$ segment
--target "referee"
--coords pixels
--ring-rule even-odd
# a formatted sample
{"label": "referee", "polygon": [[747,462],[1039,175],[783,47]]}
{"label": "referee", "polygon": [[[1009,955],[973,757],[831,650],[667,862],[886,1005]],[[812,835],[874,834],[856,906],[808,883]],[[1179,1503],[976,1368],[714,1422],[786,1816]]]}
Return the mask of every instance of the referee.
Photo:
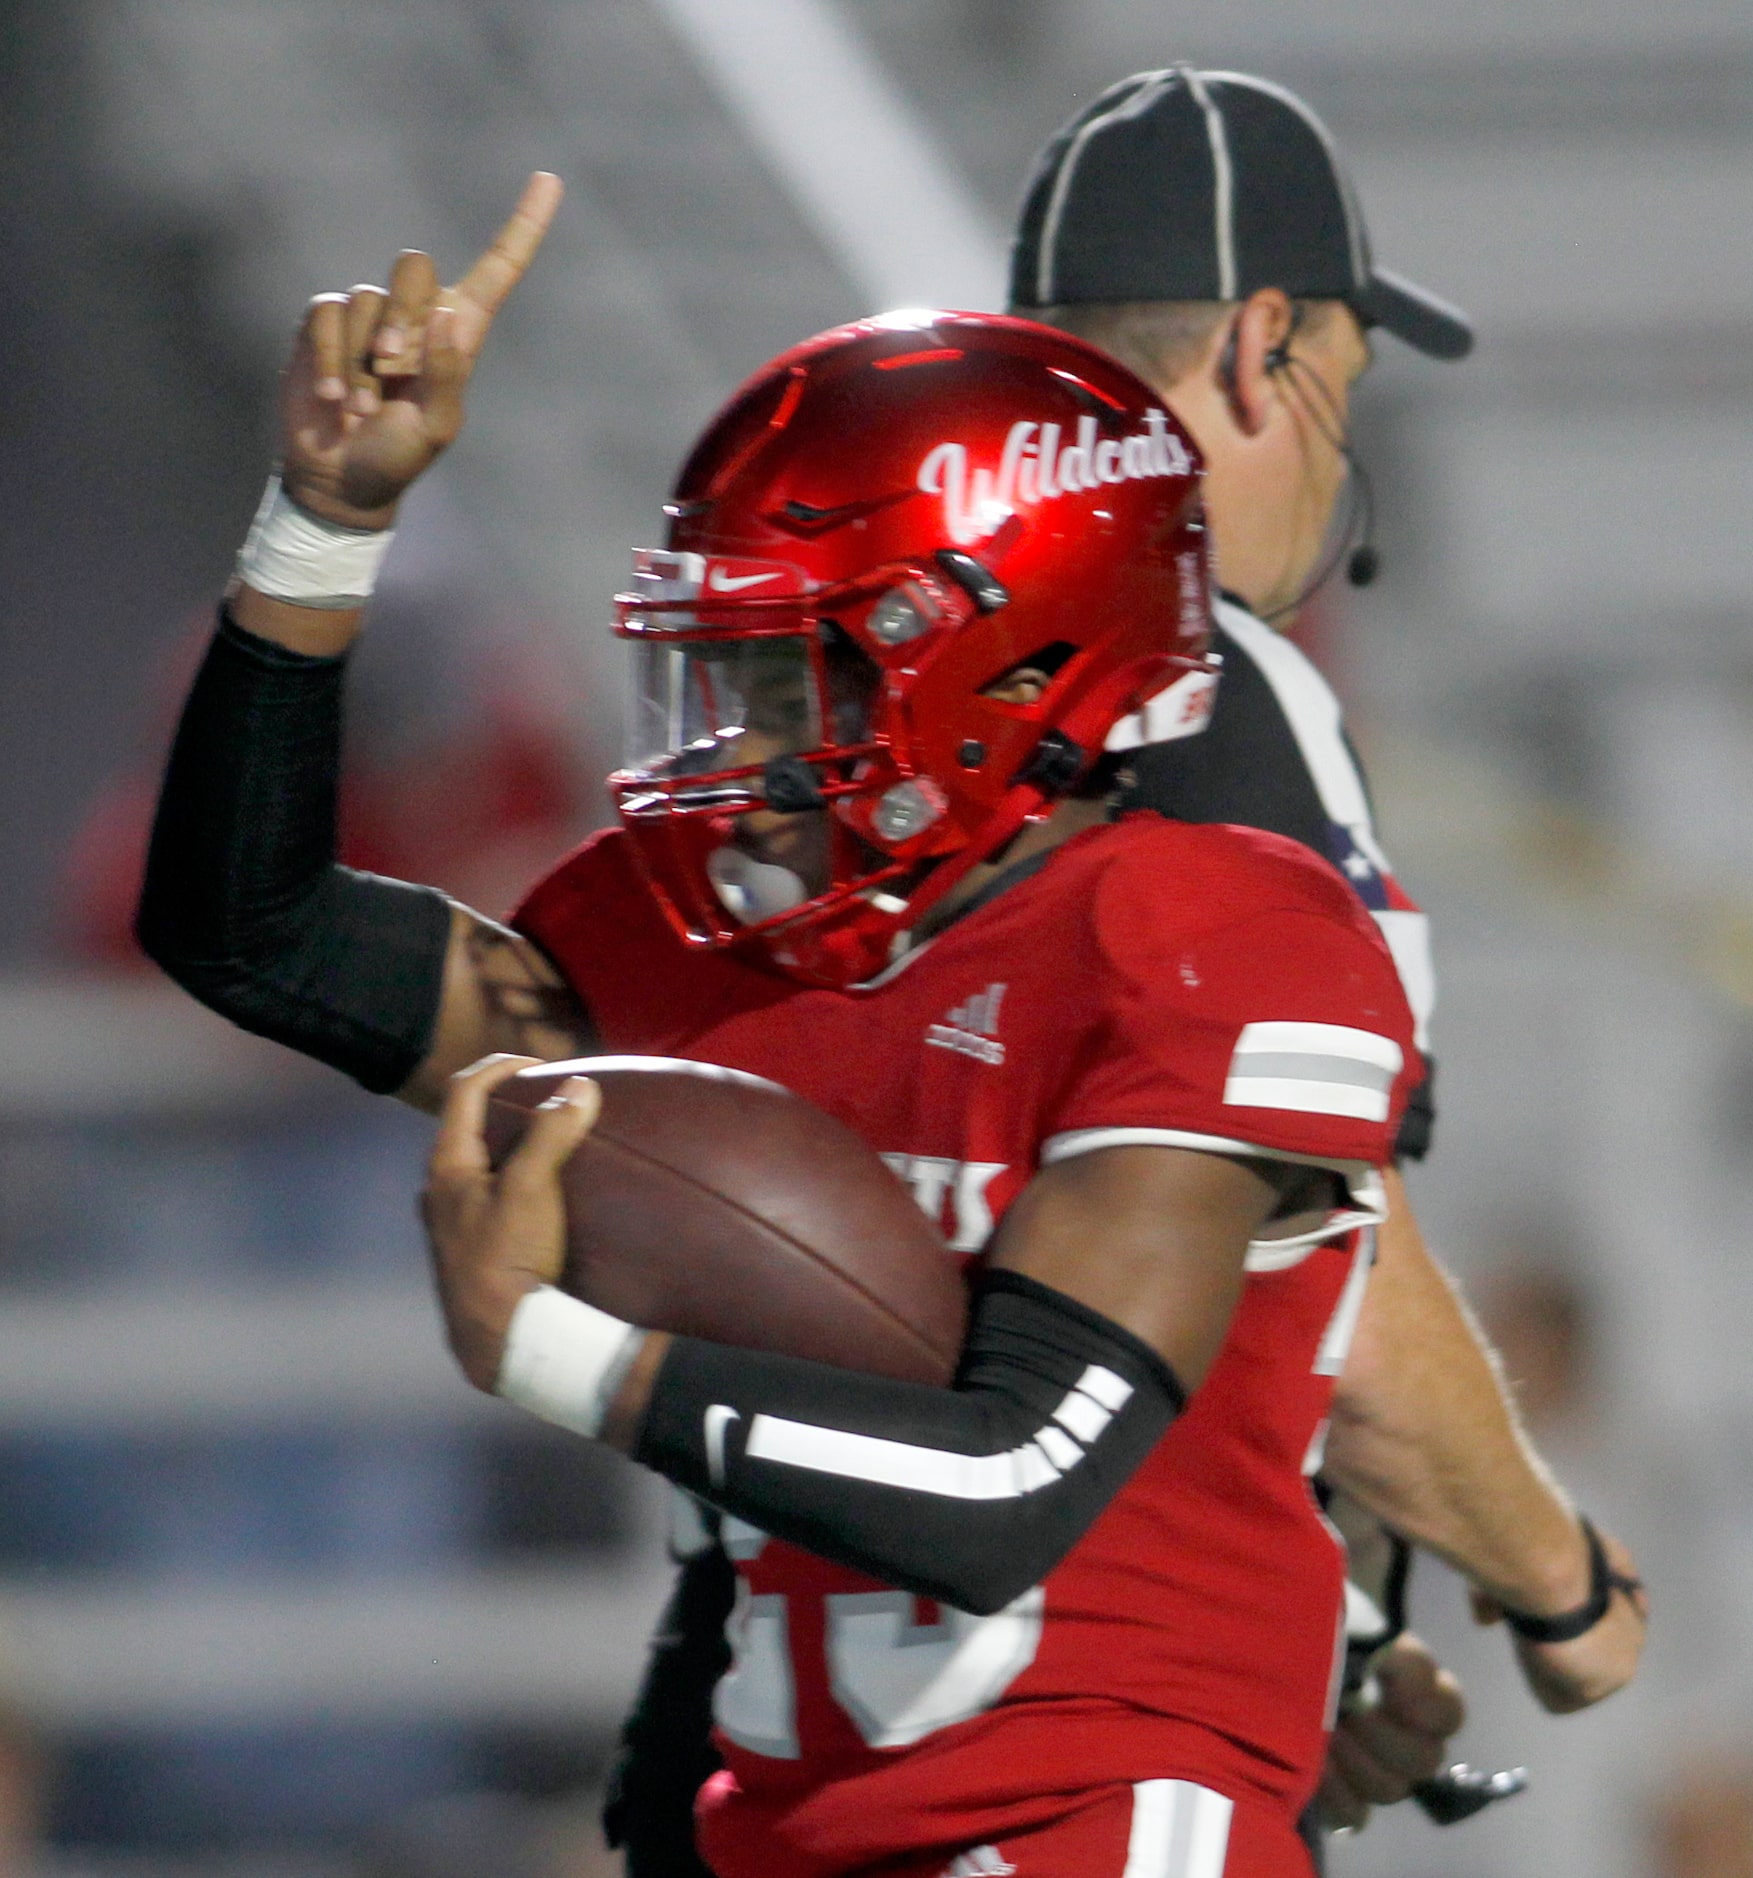
{"label": "referee", "polygon": [[[1206,459],[1205,495],[1220,583],[1215,639],[1225,670],[1206,737],[1140,751],[1128,803],[1186,820],[1256,825],[1300,841],[1340,868],[1381,925],[1414,1012],[1428,1076],[1409,1104],[1397,1146],[1401,1161],[1425,1157],[1435,1122],[1429,1025],[1435,990],[1426,919],[1396,882],[1373,828],[1368,790],[1331,687],[1282,633],[1340,567],[1359,586],[1377,575],[1370,484],[1348,438],[1349,392],[1371,362],[1370,333],[1384,330],[1433,359],[1462,359],[1474,343],[1466,316],[1422,289],[1374,268],[1359,206],[1325,127],[1299,98],[1264,79],[1179,66],[1122,80],[1062,129],[1042,151],[1025,194],[1012,253],[1010,309],[1098,343],[1153,384],[1195,436]],[[1403,1539],[1379,1532],[1353,1552],[1353,1675],[1402,1629],[1409,1554]],[[1442,1335],[1464,1365],[1473,1354],[1454,1322],[1429,1322],[1441,1286],[1396,1177],[1393,1218],[1381,1229],[1375,1303],[1398,1277],[1417,1287],[1403,1328]],[[1400,1797],[1392,1767],[1362,1765],[1359,1721],[1337,1740],[1320,1798],[1328,1825],[1361,1825],[1370,1802]]]}

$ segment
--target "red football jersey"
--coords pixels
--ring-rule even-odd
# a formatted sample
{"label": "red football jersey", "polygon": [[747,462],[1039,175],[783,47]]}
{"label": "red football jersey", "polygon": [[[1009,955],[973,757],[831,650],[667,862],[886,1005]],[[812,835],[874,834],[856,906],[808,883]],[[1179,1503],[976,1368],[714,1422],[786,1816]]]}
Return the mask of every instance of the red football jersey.
{"label": "red football jersey", "polygon": [[1145,813],[1090,831],[862,988],[811,990],[673,936],[617,832],[597,837],[538,885],[516,916],[582,996],[607,1048],[708,1060],[777,1080],[851,1125],[883,1155],[960,1252],[974,1256],[1032,1174],[1058,1158],[1124,1142],[1254,1151],[1343,1169],[1360,1203],[1313,1242],[1263,1242],[1251,1252],[1242,1298],[1218,1361],[1150,1458],[1045,1582],[983,1620],[892,1589],[731,1520],[724,1536],[740,1573],[733,1666],[717,1691],[719,1742],[734,1780],[711,1790],[701,1816],[701,1850],[723,1878],[842,1871],[935,1845],[967,1846],[1053,1815],[1074,1791],[1171,1775],[1298,1812],[1317,1778],[1335,1683],[1344,1558],[1307,1482],[1367,1272],[1372,1171],[1388,1159],[1404,1094],[1420,1075],[1407,1005],[1385,944],[1341,877],[1298,844],[1251,829],[1178,824]]}

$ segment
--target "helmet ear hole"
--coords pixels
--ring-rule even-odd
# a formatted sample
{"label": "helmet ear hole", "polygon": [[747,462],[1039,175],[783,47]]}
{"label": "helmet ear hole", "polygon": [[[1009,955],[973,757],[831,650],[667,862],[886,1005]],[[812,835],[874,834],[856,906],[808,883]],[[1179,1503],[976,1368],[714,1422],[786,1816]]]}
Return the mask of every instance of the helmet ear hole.
{"label": "helmet ear hole", "polygon": [[979,687],[980,695],[1003,700],[1002,693],[1028,675],[1035,674],[1048,681],[1054,679],[1060,671],[1078,653],[1078,647],[1066,641],[1054,641],[1009,664]]}

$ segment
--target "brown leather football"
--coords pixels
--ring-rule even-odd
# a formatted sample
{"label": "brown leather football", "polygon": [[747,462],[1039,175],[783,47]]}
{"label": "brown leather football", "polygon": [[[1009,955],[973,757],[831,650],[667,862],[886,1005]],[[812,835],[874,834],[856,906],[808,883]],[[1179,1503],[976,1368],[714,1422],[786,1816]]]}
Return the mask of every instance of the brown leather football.
{"label": "brown leather football", "polygon": [[951,1378],[966,1328],[967,1290],[956,1259],[894,1175],[857,1135],[811,1103],[761,1078],[701,1063],[656,1057],[607,1056],[525,1069],[498,1086],[491,1098],[486,1136],[495,1164],[513,1149],[530,1111],[571,1075],[588,1075],[603,1091],[601,1118],[564,1169],[568,1232],[564,1290],[639,1326],[802,1357],[905,1380],[942,1384]]}

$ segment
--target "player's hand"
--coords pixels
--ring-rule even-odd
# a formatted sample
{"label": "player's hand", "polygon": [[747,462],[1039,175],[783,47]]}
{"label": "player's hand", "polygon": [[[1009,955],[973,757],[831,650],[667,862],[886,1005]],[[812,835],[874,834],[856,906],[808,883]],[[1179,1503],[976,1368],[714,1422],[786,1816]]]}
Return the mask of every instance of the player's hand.
{"label": "player's hand", "polygon": [[530,177],[510,218],[475,264],[454,285],[441,288],[431,255],[405,250],[394,263],[388,289],[368,285],[315,297],[306,310],[281,387],[282,479],[288,493],[310,511],[348,527],[387,527],[401,494],[460,433],[465,387],[496,314],[530,265],[560,202],[563,187],[555,175],[540,171]]}
{"label": "player's hand", "polygon": [[1448,1761],[1448,1743],[1466,1719],[1461,1687],[1421,1640],[1407,1632],[1380,1651],[1373,1666],[1376,1701],[1343,1713],[1332,1737],[1316,1801],[1323,1823],[1331,1829],[1356,1830],[1366,1823],[1373,1806],[1406,1799],[1414,1785],[1436,1773]]}
{"label": "player's hand", "polygon": [[490,1393],[497,1379],[510,1317],[526,1293],[559,1277],[564,1259],[565,1217],[559,1170],[594,1125],[601,1106],[600,1089],[589,1078],[572,1077],[533,1111],[521,1142],[495,1174],[491,1166],[484,1136],[489,1097],[497,1085],[538,1059],[494,1054],[451,1078],[420,1204],[450,1347],[472,1384]]}
{"label": "player's hand", "polygon": [[[1633,1678],[1644,1644],[1649,1610],[1648,1597],[1641,1587],[1632,1591],[1614,1589],[1604,1618],[1581,1636],[1564,1643],[1537,1643],[1513,1636],[1513,1645],[1524,1679],[1537,1700],[1551,1713],[1564,1714],[1581,1710],[1616,1692]],[[1637,1578],[1636,1565],[1626,1546],[1607,1533],[1600,1535],[1610,1569],[1627,1579]],[[1503,1607],[1477,1591],[1472,1596],[1474,1615],[1482,1625],[1502,1621]]]}

